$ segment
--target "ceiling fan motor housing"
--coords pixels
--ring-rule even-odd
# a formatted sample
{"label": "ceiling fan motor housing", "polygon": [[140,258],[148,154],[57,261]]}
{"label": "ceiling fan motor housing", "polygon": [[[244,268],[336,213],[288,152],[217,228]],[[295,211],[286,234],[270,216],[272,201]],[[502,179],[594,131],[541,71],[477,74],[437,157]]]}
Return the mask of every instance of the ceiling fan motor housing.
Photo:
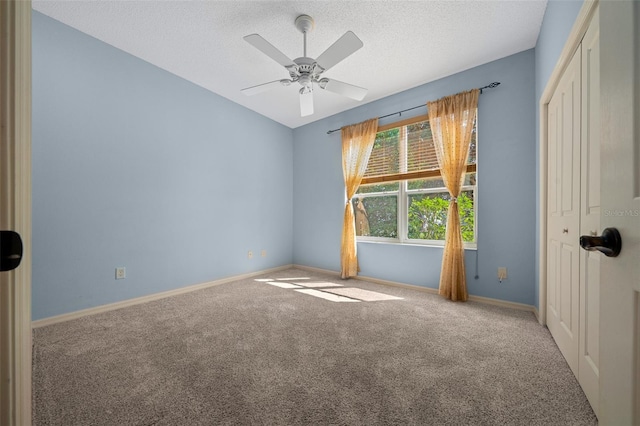
{"label": "ceiling fan motor housing", "polygon": [[299,83],[303,86],[307,86],[313,82],[317,82],[318,78],[324,69],[317,64],[313,58],[305,57],[299,57],[292,61],[297,65],[289,69],[289,71],[291,78]]}

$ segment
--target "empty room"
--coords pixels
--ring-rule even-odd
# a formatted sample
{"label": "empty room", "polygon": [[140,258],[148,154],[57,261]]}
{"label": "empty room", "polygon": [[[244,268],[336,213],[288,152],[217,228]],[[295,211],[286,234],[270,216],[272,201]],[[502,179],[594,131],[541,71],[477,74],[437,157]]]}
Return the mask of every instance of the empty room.
{"label": "empty room", "polygon": [[365,425],[388,424],[427,425],[632,425],[640,423],[640,126],[640,3],[631,0],[281,1],[14,0],[1,2],[1,128],[0,425]]}

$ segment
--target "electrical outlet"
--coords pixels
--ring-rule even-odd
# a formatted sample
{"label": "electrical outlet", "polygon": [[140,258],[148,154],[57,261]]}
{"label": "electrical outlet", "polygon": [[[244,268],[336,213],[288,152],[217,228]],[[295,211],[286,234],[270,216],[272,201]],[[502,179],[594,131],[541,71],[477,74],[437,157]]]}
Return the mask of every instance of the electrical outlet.
{"label": "electrical outlet", "polygon": [[253,257],[253,253],[252,251],[248,251],[248,255],[247,253],[248,259],[252,259]]}
{"label": "electrical outlet", "polygon": [[126,271],[125,267],[117,267],[115,273],[115,279],[117,280],[126,278]]}
{"label": "electrical outlet", "polygon": [[264,257],[268,256],[267,255],[267,251],[266,250],[262,250],[261,252],[261,256]]}
{"label": "electrical outlet", "polygon": [[500,282],[507,279],[507,268],[505,267],[499,267],[498,270],[498,278]]}

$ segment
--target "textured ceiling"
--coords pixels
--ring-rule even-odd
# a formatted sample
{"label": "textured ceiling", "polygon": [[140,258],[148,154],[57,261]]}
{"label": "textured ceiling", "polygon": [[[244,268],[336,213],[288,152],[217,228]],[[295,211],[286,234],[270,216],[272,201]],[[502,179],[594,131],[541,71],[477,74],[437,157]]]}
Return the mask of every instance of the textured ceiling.
{"label": "textured ceiling", "polygon": [[[33,0],[33,8],[42,13],[285,125],[294,128],[380,98],[534,47],[538,36],[547,0],[377,1],[141,1],[85,0],[81,1]],[[308,56],[317,57],[349,29],[364,42],[364,47],[326,72],[325,76],[369,89],[367,96],[360,102],[318,89],[314,91],[315,114],[300,118],[297,84],[248,97],[239,92],[243,88],[288,77],[285,69],[242,39],[244,35],[258,33],[292,59],[303,56],[303,36],[294,26],[295,17],[302,14],[312,15],[316,27],[307,37]]]}

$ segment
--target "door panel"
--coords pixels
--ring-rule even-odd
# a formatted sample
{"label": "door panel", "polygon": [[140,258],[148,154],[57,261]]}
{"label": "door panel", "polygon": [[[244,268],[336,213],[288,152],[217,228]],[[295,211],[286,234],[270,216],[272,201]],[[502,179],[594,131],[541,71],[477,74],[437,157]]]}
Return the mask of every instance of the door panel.
{"label": "door panel", "polygon": [[[582,54],[582,91],[581,174],[581,193],[580,235],[600,235],[600,141],[600,73],[599,20],[597,8],[581,44]],[[599,344],[600,274],[600,253],[580,250],[580,335],[578,379],[596,415],[598,414],[599,396]]]}
{"label": "door panel", "polygon": [[[558,139],[557,133],[558,131],[558,123],[559,115],[557,98],[554,97],[548,105],[548,184],[547,193],[548,195],[547,212],[548,217],[557,216],[559,203],[558,202],[559,193],[557,190],[557,176],[559,156],[557,155]],[[549,232],[550,236],[554,233]],[[547,226],[551,226],[550,222]]]}
{"label": "door panel", "polygon": [[586,361],[596,374],[597,378],[599,359],[599,322],[600,264],[600,260],[601,254],[590,251],[587,255],[587,276],[585,280],[585,305],[584,326],[585,328],[583,346],[583,355]]}
{"label": "door panel", "polygon": [[[549,314],[556,318],[558,317],[557,299],[556,290],[558,286],[558,271],[557,264],[559,243],[555,240],[549,240],[548,249],[549,258],[548,265],[548,276],[547,280],[548,286],[547,292],[548,300],[548,306]],[[550,322],[549,327],[550,331],[555,326],[556,322]],[[554,334],[554,330],[552,330],[552,334]]]}
{"label": "door panel", "polygon": [[548,194],[549,199],[547,218],[548,272],[547,293],[549,310],[546,324],[573,372],[577,377],[578,369],[579,308],[579,260],[578,248],[580,209],[580,152],[581,52],[579,48],[575,53],[560,81],[548,107],[549,120],[548,135],[548,163],[549,167]]}
{"label": "door panel", "polygon": [[[575,196],[575,175],[574,170],[577,165],[575,163],[574,152],[576,148],[574,144],[576,137],[576,126],[579,128],[580,123],[579,118],[580,107],[579,102],[580,100],[579,89],[575,86],[580,84],[580,76],[575,74],[579,72],[579,58],[580,54],[576,53],[577,57],[575,60],[577,70],[571,68],[567,76],[568,78],[561,94],[562,98],[562,136],[560,140],[561,148],[561,152],[559,169],[561,177],[561,189],[562,211],[563,216],[574,216],[578,211],[577,200]],[[577,134],[579,138],[579,129]]]}
{"label": "door panel", "polygon": [[561,255],[561,281],[560,279],[561,287],[561,299],[559,302],[560,308],[560,321],[567,334],[573,339],[573,336],[576,324],[574,318],[576,311],[574,308],[575,303],[573,303],[575,296],[573,293],[573,286],[565,285],[561,285],[564,283],[571,283],[575,278],[572,276],[574,260],[575,256],[573,248],[569,245],[563,244]]}

